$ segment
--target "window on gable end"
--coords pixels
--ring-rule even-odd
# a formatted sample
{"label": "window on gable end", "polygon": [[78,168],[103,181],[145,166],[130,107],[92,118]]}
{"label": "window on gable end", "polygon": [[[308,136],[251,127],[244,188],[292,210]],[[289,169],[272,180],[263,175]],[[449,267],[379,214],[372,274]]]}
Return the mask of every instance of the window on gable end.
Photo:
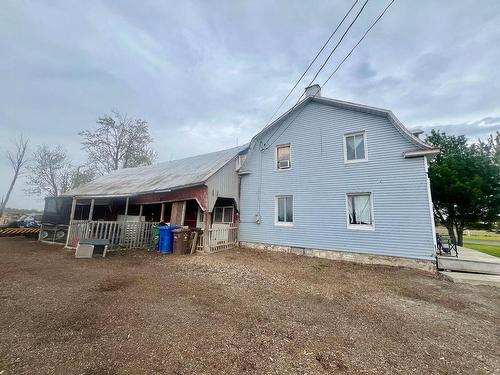
{"label": "window on gable end", "polygon": [[366,132],[360,132],[358,133],[349,134],[344,136],[345,144],[344,143],[345,151],[345,162],[367,161],[366,136]]}
{"label": "window on gable end", "polygon": [[280,145],[276,147],[276,153],[277,169],[289,169],[291,166],[291,148],[289,144],[285,145]]}

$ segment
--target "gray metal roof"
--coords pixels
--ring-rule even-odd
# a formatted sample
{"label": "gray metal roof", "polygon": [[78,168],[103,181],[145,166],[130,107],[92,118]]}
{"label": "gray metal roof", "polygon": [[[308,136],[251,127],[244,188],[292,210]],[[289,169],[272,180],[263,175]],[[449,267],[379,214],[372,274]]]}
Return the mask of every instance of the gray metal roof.
{"label": "gray metal roof", "polygon": [[200,185],[240,153],[248,148],[248,144],[238,147],[196,156],[160,163],[150,166],[120,169],[109,174],[98,178],[93,181],[63,194],[67,196],[124,196],[135,195],[139,193],[148,193],[166,191],[177,188]]}

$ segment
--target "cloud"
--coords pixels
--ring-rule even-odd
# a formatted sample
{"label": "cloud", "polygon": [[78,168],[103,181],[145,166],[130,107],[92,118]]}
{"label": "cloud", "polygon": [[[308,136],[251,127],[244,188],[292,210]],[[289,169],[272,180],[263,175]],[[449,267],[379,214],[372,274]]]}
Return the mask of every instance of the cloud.
{"label": "cloud", "polygon": [[439,130],[446,133],[456,135],[466,135],[471,141],[475,141],[478,139],[485,139],[491,134],[495,134],[496,132],[500,132],[500,116],[496,117],[486,117],[479,120],[468,122],[448,124],[435,124],[427,126],[422,129],[428,133],[432,129]]}
{"label": "cloud", "polygon": [[[38,0],[24,1],[8,0],[3,2],[0,17],[0,72],[2,79],[0,90],[0,151],[4,152],[19,133],[31,138],[33,145],[45,143],[66,145],[76,163],[84,162],[86,155],[80,150],[78,132],[94,126],[97,117],[116,109],[149,122],[161,160],[192,155],[245,143],[262,128],[349,7],[351,3],[322,0],[307,5],[300,1],[207,2],[189,1],[76,1],[54,2]],[[475,137],[497,128],[497,122],[486,128],[486,119],[500,117],[500,72],[497,68],[500,57],[500,3],[495,0],[484,0],[480,6],[471,0],[441,4],[428,0],[416,2],[396,2],[344,65],[322,91],[325,96],[392,109],[407,127],[437,127]],[[322,83],[385,5],[373,1],[366,9],[317,80]],[[323,55],[282,109],[292,105],[324,59]],[[21,183],[10,204],[25,207],[40,204],[21,193]],[[0,172],[6,177],[5,162],[0,157]],[[6,191],[6,178],[0,181],[0,193]]]}

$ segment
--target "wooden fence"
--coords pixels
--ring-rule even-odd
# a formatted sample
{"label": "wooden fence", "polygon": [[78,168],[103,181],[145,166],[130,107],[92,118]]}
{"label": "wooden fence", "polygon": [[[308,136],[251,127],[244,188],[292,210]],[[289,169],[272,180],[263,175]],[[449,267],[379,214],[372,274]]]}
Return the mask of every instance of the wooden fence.
{"label": "wooden fence", "polygon": [[112,245],[119,245],[128,248],[133,248],[148,247],[150,242],[152,227],[159,224],[155,222],[129,221],[101,221],[73,220],[70,224],[68,233],[67,246],[76,247],[80,239],[108,239]]}
{"label": "wooden fence", "polygon": [[214,224],[208,231],[208,239],[205,235],[205,230],[203,236],[204,238],[202,242],[209,252],[215,252],[233,248],[238,246],[238,227],[227,224]]}
{"label": "wooden fence", "polygon": [[[69,227],[67,242],[67,246],[72,247],[76,247],[80,239],[108,239],[112,245],[119,245],[128,248],[145,248],[150,246],[151,234],[153,226],[159,224],[154,222],[148,222],[130,221],[126,222],[118,221],[101,221],[73,220]],[[230,249],[238,246],[238,227],[227,224],[213,224],[208,231],[204,230],[198,241],[197,250],[205,250],[209,252],[215,252]]]}

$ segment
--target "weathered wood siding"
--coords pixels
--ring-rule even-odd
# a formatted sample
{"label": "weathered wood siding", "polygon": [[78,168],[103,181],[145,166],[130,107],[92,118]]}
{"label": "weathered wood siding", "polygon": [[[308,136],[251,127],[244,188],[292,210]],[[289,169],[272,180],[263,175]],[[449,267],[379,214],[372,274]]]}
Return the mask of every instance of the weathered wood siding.
{"label": "weathered wood siding", "polygon": [[170,202],[185,201],[191,199],[195,199],[202,208],[206,210],[208,203],[208,196],[206,186],[199,186],[189,187],[168,192],[158,193],[152,193],[135,196],[130,199],[130,204],[150,204],[155,203]]}
{"label": "weathered wood siding", "polygon": [[[415,149],[408,139],[403,137],[386,117],[336,107],[311,101],[272,146],[263,152],[259,152],[259,142],[268,140],[269,134],[264,133],[251,145],[244,169],[252,173],[241,177],[240,241],[330,250],[335,250],[425,259],[430,259],[434,251],[432,214],[429,207],[429,196],[424,158],[404,159],[403,152]],[[375,230],[355,230],[347,228],[346,193],[372,192]],[[343,134],[365,130],[369,161],[361,163],[344,164]],[[294,209],[294,221],[291,227],[275,226],[275,199],[276,195],[293,195]],[[275,171],[275,145],[291,143],[292,167],[288,170]],[[280,134],[284,128],[296,116],[292,115],[282,123],[276,135]],[[261,224],[255,223],[255,217],[258,213],[261,217]]]}
{"label": "weathered wood siding", "polygon": [[238,206],[239,202],[239,177],[236,171],[236,167],[237,157],[235,157],[208,179],[206,183],[208,195],[208,206],[209,212],[212,212],[215,204],[218,197],[227,198],[233,198]]}

